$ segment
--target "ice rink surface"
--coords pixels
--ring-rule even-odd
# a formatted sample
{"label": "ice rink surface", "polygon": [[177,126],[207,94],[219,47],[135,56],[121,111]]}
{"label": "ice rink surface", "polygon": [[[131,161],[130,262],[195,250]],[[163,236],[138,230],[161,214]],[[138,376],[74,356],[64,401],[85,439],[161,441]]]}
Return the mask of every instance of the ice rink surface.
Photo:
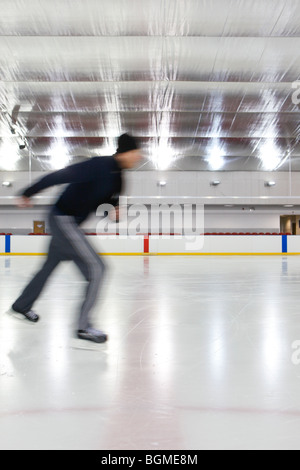
{"label": "ice rink surface", "polygon": [[125,256],[105,257],[109,270],[95,310],[95,326],[109,333],[109,341],[103,346],[75,339],[76,321],[85,286],[80,274],[71,263],[61,264],[54,273],[35,307],[41,318],[39,323],[33,324],[15,319],[5,313],[43,260],[43,256],[2,256],[0,260],[0,449],[196,450],[207,449],[300,449],[300,256]]}

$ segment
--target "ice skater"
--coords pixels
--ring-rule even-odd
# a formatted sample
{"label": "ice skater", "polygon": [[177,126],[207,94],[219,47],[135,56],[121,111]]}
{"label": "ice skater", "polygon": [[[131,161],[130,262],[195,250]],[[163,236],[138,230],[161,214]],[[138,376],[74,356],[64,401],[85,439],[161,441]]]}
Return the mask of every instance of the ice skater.
{"label": "ice skater", "polygon": [[90,322],[90,313],[94,305],[102,283],[105,270],[105,265],[101,258],[89,244],[80,226],[92,212],[96,211],[99,205],[105,203],[117,206],[122,187],[122,170],[132,168],[140,161],[141,153],[135,139],[126,133],[118,138],[118,147],[115,155],[108,157],[94,157],[85,162],[71,165],[63,169],[52,173],[44,177],[23,192],[18,202],[19,207],[30,207],[32,196],[49,187],[67,183],[68,185],[51,209],[49,217],[49,224],[52,237],[46,261],[40,270],[33,278],[12,306],[12,310],[23,316],[31,322],[37,322],[40,318],[32,308],[35,302],[41,293],[50,275],[61,261],[70,260],[75,263],[87,281],[87,287],[85,297],[80,312],[78,324],[77,337],[81,339],[102,343],[107,341],[107,334],[94,328]]}

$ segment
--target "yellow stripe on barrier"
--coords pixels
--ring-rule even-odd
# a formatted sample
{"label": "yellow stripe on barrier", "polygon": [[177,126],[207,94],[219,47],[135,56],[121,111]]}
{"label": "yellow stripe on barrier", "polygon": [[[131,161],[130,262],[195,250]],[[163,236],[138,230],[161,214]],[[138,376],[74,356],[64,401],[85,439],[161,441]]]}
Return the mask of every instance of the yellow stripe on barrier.
{"label": "yellow stripe on barrier", "polygon": [[[140,256],[299,256],[300,254],[300,253],[284,253],[280,252],[272,253],[263,253],[259,252],[261,253],[141,253]],[[126,255],[124,254],[112,254],[108,253],[105,255]],[[130,256],[132,254],[125,254]]]}
{"label": "yellow stripe on barrier", "polygon": [[[275,253],[261,253],[263,252],[255,253],[217,253],[219,252],[213,253],[195,253],[181,252],[179,253],[98,253],[98,255],[105,256],[296,256],[300,255],[300,252],[288,253],[277,252]],[[46,256],[48,253],[0,253],[0,256]]]}
{"label": "yellow stripe on barrier", "polygon": [[32,256],[38,256],[42,255],[44,256],[48,254],[46,253],[13,253],[10,252],[6,253],[0,253],[0,256],[23,256],[27,255]]}
{"label": "yellow stripe on barrier", "polygon": [[[23,253],[22,252],[18,253],[14,253],[8,252],[10,253],[0,253],[0,256],[47,256],[48,253],[31,253],[27,252]],[[105,256],[109,255],[110,256],[118,256],[116,255],[125,256],[138,256],[145,255],[142,253],[97,253],[98,255]]]}

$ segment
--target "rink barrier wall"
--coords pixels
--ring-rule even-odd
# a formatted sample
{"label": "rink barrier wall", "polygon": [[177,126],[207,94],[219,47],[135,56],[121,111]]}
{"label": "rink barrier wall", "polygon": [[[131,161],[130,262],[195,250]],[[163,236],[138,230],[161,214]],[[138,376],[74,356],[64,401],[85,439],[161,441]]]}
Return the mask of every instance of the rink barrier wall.
{"label": "rink barrier wall", "polygon": [[[300,255],[300,236],[281,234],[207,234],[202,236],[194,237],[192,246],[184,237],[175,234],[169,235],[139,235],[127,237],[123,236],[87,234],[87,238],[97,253],[104,255],[206,255],[280,255],[284,254],[293,255]],[[47,255],[49,243],[49,235],[22,235],[0,234],[0,255]]]}

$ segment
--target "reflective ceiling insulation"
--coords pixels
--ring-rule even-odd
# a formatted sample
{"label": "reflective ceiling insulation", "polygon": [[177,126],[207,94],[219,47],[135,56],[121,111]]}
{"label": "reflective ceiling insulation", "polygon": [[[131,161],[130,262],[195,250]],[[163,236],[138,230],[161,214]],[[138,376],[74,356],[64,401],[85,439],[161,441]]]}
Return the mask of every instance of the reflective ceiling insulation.
{"label": "reflective ceiling insulation", "polygon": [[213,170],[232,171],[259,170],[300,171],[300,129],[299,125],[300,93],[300,0],[26,0],[0,0],[0,170],[48,170],[96,155],[111,155],[116,150],[116,139],[122,132],[129,132],[140,139],[145,154],[140,170]]}

